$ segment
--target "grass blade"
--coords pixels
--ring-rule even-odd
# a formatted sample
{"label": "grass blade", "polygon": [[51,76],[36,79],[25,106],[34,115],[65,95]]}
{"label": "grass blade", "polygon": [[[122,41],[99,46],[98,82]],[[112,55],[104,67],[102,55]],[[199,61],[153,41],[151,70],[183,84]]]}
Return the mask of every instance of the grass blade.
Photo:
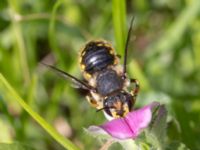
{"label": "grass blade", "polygon": [[123,54],[125,46],[126,34],[126,7],[125,0],[112,0],[112,9],[113,19],[113,23],[115,38],[117,52],[121,55]]}
{"label": "grass blade", "polygon": [[156,55],[157,54],[163,54],[169,51],[172,51],[179,41],[181,41],[184,33],[193,20],[198,17],[198,16],[200,12],[200,2],[197,0],[193,0],[182,12],[177,18],[176,20],[171,26],[162,36],[158,41],[150,46],[146,51],[147,51],[146,56],[146,60],[147,58],[149,59]]}
{"label": "grass blade", "polygon": [[[76,150],[80,149],[76,146],[70,141],[61,135],[49,124],[38,114],[34,111],[31,108],[17,93],[11,86],[8,82],[1,73],[0,76],[0,80],[2,84],[3,85],[1,88],[3,89],[0,89],[5,91],[3,92],[9,93],[20,105],[36,122],[38,122],[39,125],[43,127],[43,129],[49,133],[54,139],[64,147],[67,149],[72,150]],[[3,88],[3,86],[5,87],[6,89]]]}

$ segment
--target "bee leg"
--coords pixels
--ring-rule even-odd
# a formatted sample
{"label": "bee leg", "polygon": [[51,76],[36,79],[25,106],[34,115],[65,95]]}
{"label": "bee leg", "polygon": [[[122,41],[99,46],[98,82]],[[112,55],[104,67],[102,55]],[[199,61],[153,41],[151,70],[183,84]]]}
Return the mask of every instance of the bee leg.
{"label": "bee leg", "polygon": [[115,55],[120,59],[121,59],[121,55],[119,54]]}
{"label": "bee leg", "polygon": [[139,91],[140,86],[139,85],[139,81],[136,79],[130,79],[131,84],[132,83],[136,85],[135,86],[133,90],[131,92],[132,96],[133,94],[133,96],[135,100],[137,96]]}
{"label": "bee leg", "polygon": [[95,99],[90,95],[87,95],[86,98],[90,105],[93,107],[97,108],[99,105]]}

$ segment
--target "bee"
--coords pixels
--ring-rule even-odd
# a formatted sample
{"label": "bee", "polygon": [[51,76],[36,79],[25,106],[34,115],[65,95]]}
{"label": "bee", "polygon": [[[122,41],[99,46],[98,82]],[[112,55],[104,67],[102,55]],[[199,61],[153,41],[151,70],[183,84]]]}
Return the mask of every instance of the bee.
{"label": "bee", "polygon": [[[65,78],[70,78],[78,87],[89,91],[86,97],[89,103],[99,111],[102,110],[108,119],[123,117],[131,110],[134,105],[139,89],[139,82],[135,79],[129,79],[127,76],[126,66],[127,64],[127,57],[128,45],[132,29],[132,25],[134,19],[132,18],[130,27],[127,36],[125,48],[124,53],[124,60],[123,65],[120,65],[119,57],[110,43],[104,40],[96,40],[88,42],[80,52],[80,58],[79,62],[81,70],[83,74],[85,81],[80,80],[66,72],[63,71],[53,66],[44,64],[57,73]],[[133,89],[129,92],[128,88],[131,84],[135,85]]]}

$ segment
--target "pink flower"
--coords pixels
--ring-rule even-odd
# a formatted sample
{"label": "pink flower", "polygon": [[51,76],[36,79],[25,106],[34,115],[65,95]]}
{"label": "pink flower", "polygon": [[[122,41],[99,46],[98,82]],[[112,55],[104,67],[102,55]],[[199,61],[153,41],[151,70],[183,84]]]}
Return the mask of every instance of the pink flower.
{"label": "pink flower", "polygon": [[124,139],[135,138],[140,134],[143,129],[147,128],[152,119],[152,110],[156,107],[160,105],[158,102],[154,102],[149,105],[143,107],[143,108],[136,110],[133,111],[127,114],[125,117],[111,120],[102,125],[98,126],[90,126],[88,129],[90,132],[98,134],[108,134],[117,139]]}

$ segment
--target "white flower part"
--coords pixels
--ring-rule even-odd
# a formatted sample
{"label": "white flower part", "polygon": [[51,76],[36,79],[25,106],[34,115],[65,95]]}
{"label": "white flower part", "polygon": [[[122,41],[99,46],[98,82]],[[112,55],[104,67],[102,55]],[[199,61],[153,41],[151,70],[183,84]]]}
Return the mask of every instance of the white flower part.
{"label": "white flower part", "polygon": [[104,115],[108,121],[110,121],[114,119],[116,118],[114,118],[106,113],[107,112],[103,111]]}

